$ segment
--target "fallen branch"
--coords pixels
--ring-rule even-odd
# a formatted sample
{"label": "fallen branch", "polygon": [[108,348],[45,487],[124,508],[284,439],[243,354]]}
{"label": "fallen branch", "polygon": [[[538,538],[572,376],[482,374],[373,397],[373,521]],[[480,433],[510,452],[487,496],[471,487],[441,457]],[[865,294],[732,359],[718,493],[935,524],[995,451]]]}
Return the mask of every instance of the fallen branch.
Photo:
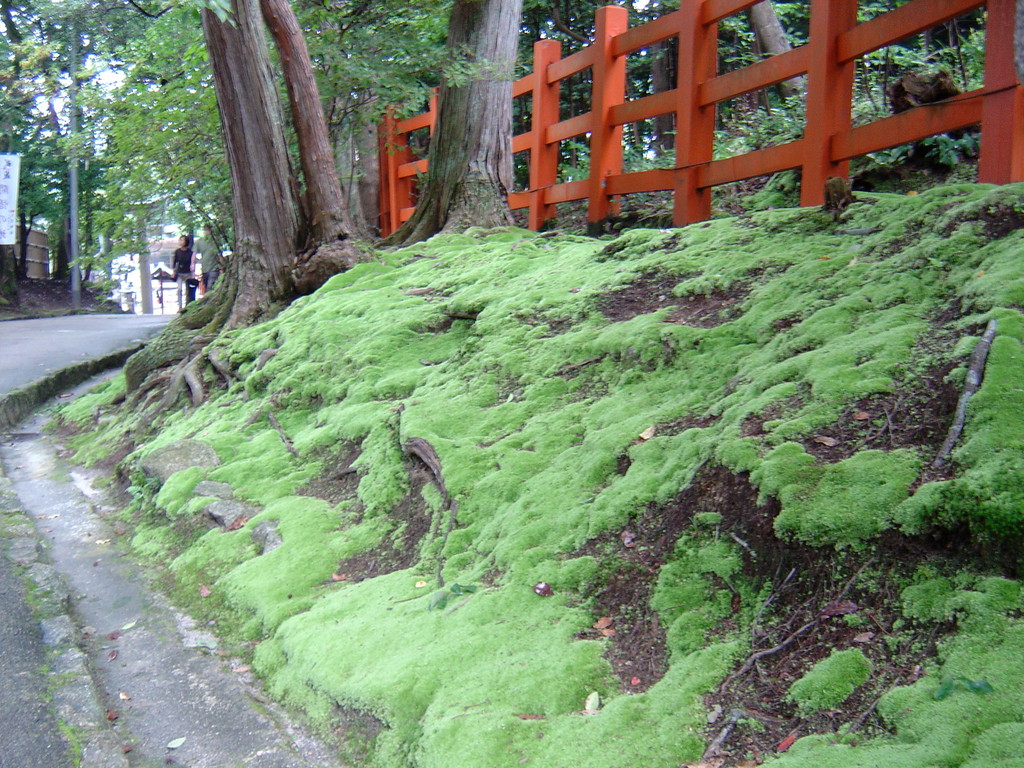
{"label": "fallen branch", "polygon": [[300,455],[273,413],[268,411],[266,414],[269,422],[273,428],[277,431],[285,446],[292,455],[298,458]]}
{"label": "fallen branch", "polygon": [[997,330],[997,323],[994,319],[989,321],[983,336],[975,346],[971,356],[963,393],[958,402],[953,423],[945,440],[932,464],[933,468],[940,468],[945,465],[954,446],[962,433],[965,424],[967,404],[972,395],[977,391],[981,383],[989,351]]}
{"label": "fallen branch", "polygon": [[737,709],[732,709],[727,718],[724,726],[716,737],[708,746],[701,758],[701,762],[705,762],[711,757],[715,756],[721,747],[731,734],[739,720],[746,714],[743,710]]}

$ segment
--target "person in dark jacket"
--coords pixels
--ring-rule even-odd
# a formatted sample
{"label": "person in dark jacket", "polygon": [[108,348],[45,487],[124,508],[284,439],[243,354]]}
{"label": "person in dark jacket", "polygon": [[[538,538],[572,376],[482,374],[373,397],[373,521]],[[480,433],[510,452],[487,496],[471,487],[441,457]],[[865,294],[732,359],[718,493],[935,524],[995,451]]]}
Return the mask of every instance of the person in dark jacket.
{"label": "person in dark jacket", "polygon": [[[188,283],[195,280],[195,257],[188,245],[189,238],[184,235],[179,238],[179,247],[174,251],[172,266],[177,284],[177,298],[179,310],[184,308],[188,301],[194,299],[195,293],[194,283]],[[183,304],[183,288],[185,295],[185,300]]]}

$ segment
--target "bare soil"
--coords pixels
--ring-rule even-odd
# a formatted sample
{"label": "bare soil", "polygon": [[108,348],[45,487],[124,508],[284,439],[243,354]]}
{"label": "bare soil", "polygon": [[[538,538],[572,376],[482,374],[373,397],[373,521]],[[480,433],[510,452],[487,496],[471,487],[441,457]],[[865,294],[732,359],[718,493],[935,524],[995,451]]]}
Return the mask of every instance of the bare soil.
{"label": "bare soil", "polygon": [[81,313],[122,313],[121,308],[105,296],[99,295],[87,285],[82,285],[81,298],[81,309],[75,310],[72,306],[72,298],[70,284],[63,280],[39,279],[26,279],[18,281],[18,292],[10,305],[0,306],[0,319],[22,319],[57,316]]}

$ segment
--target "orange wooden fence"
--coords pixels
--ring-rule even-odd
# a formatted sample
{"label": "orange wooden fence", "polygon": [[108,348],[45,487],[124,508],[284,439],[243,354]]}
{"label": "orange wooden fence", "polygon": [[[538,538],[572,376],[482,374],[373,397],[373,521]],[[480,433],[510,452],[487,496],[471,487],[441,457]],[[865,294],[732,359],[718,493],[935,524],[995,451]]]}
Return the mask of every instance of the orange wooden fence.
{"label": "orange wooden fence", "polygon": [[[618,196],[642,192],[673,191],[675,225],[708,219],[711,214],[711,190],[715,186],[790,169],[801,170],[801,206],[821,205],[825,180],[831,176],[848,177],[850,158],[977,124],[982,127],[978,180],[998,184],[1024,180],[1024,89],[1017,83],[1013,62],[1014,0],[915,0],[867,22],[857,23],[858,0],[812,0],[809,42],[793,50],[722,75],[717,74],[718,22],[755,4],[758,0],[682,0],[680,10],[630,30],[625,7],[608,6],[597,9],[594,43],[563,59],[559,42],[545,39],[534,44],[533,71],[513,84],[512,98],[529,97],[532,105],[531,130],[513,137],[513,151],[529,153],[529,190],[508,195],[512,209],[528,208],[528,225],[536,230],[555,217],[556,204],[587,199],[589,222],[601,222],[613,210]],[[851,117],[855,62],[859,57],[987,5],[984,86],[978,89],[854,128]],[[806,74],[806,123],[802,139],[722,159],[712,159],[716,104],[789,79]],[[416,175],[426,170],[427,160],[412,161],[409,133],[435,125],[436,99],[428,112],[403,120],[386,120],[381,131],[381,230],[386,236],[414,211]],[[623,125],[672,112],[677,120],[674,168],[623,173]],[[625,99],[626,56],[673,37],[678,38],[678,81],[675,89],[631,100]],[[558,183],[559,142],[581,136],[590,136],[590,178]],[[590,112],[559,121],[560,81],[590,69],[593,86]]]}

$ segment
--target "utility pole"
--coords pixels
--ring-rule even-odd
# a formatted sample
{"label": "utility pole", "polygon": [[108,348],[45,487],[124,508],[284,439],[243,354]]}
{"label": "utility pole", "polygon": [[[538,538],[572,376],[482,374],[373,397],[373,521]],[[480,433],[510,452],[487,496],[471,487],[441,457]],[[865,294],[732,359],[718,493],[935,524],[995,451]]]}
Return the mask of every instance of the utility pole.
{"label": "utility pole", "polygon": [[69,131],[71,150],[69,173],[69,258],[71,265],[71,290],[72,308],[76,310],[81,307],[81,274],[78,260],[79,252],[78,228],[79,224],[79,188],[77,146],[75,142],[77,131],[77,78],[78,38],[77,26],[72,19],[71,51],[69,66],[70,79],[69,102],[70,110]]}

